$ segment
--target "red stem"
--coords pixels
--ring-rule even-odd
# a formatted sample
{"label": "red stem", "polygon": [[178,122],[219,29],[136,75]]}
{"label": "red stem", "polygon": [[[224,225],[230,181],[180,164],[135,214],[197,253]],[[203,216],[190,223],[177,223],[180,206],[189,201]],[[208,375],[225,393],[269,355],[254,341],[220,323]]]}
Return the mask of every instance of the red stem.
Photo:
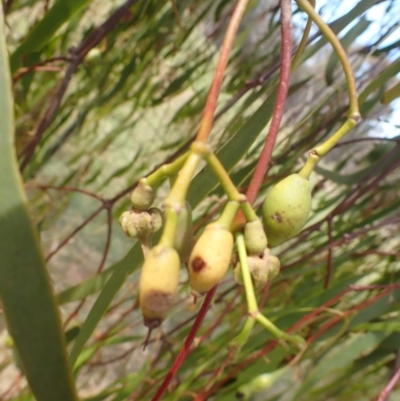
{"label": "red stem", "polygon": [[292,26],[291,19],[292,14],[291,5],[291,1],[287,0],[280,0],[281,14],[281,36],[282,40],[281,53],[281,66],[277,94],[270,127],[260,158],[246,194],[248,201],[253,204],[259,191],[268,167],[276,140],[283,114],[288,92],[291,68],[292,40],[291,30]]}
{"label": "red stem", "polygon": [[217,288],[218,287],[214,287],[206,295],[200,310],[186,339],[183,346],[180,351],[168,373],[161,384],[156,393],[150,401],[157,401],[161,399],[179,368],[189,353],[191,346],[196,335],[207,312]]}
{"label": "red stem", "polygon": [[400,369],[399,367],[387,385],[383,390],[380,395],[378,399],[378,401],[386,401],[390,393],[393,389],[396,384],[400,378]]}

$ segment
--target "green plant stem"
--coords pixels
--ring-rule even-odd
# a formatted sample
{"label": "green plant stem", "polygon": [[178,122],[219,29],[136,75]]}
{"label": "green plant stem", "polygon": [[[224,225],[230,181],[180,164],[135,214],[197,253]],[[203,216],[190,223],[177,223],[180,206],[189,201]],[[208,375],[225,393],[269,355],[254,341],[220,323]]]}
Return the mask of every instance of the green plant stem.
{"label": "green plant stem", "polygon": [[211,87],[208,96],[207,101],[198,134],[197,133],[196,141],[206,143],[210,134],[214,119],[214,116],[217,105],[217,101],[222,84],[224,74],[228,60],[240,22],[243,16],[249,0],[238,0],[227,29],[221,49],[220,55]]}
{"label": "green plant stem", "polygon": [[308,178],[321,157],[322,157],[332,149],[357,123],[360,117],[356,86],[353,72],[346,53],[337,37],[330,28],[321,18],[314,9],[312,5],[306,0],[295,0],[298,4],[307,14],[311,20],[317,24],[322,33],[331,44],[341,63],[346,79],[349,98],[349,104],[348,117],[344,124],[327,140],[310,151],[307,160],[305,164],[299,173],[303,178]]}
{"label": "green plant stem", "polygon": [[[260,188],[264,180],[276,141],[283,114],[288,92],[290,77],[292,46],[292,24],[291,20],[292,16],[291,4],[291,0],[280,0],[281,18],[281,64],[278,87],[270,126],[259,160],[246,193],[247,198],[250,204],[254,204]],[[235,220],[235,224],[242,225],[243,216],[240,213]]]}
{"label": "green plant stem", "polygon": [[235,201],[228,201],[224,208],[224,209],[220,216],[216,221],[215,223],[217,223],[222,227],[228,230],[230,230],[231,225],[234,218],[239,208],[240,204],[239,202],[234,200]]}
{"label": "green plant stem", "polygon": [[323,156],[331,150],[356,124],[357,126],[357,121],[352,118],[348,118],[345,123],[341,126],[339,130],[335,132],[332,136],[309,152],[307,161],[301,170],[300,169],[299,175],[308,179],[315,166],[318,162],[322,156]]}
{"label": "green plant stem", "polygon": [[189,150],[179,157],[172,162],[167,164],[163,165],[147,177],[140,180],[145,184],[149,185],[153,187],[157,187],[167,176],[172,176],[177,174],[187,159],[189,155]]}
{"label": "green plant stem", "polygon": [[229,200],[235,200],[240,202],[241,208],[248,222],[249,221],[253,221],[257,219],[257,215],[244,195],[240,193],[233,183],[229,175],[219,160],[213,152],[206,156],[206,160],[212,170],[219,180],[224,191],[227,195]]}
{"label": "green plant stem", "polygon": [[176,232],[178,218],[177,213],[178,210],[183,207],[190,182],[200,162],[210,151],[210,147],[206,144],[195,142],[191,146],[190,152],[183,166],[180,170],[170,193],[164,202],[166,209],[166,220],[162,235],[160,242],[161,243],[167,246],[173,246]]}
{"label": "green plant stem", "polygon": [[[295,54],[292,60],[291,67],[292,70],[294,70],[296,66],[297,62],[298,62],[307,43],[307,41],[311,28],[312,24],[312,20],[309,16],[302,36],[302,37]],[[308,0],[310,4],[314,9],[315,7],[315,0]]]}
{"label": "green plant stem", "polygon": [[[245,289],[249,318],[254,319],[267,329],[273,336],[280,340],[291,342],[298,346],[302,346],[306,343],[303,338],[299,336],[289,334],[281,330],[277,327],[259,311],[253,285],[247,259],[247,255],[243,233],[236,233],[236,241],[241,268],[243,283]],[[246,341],[250,334],[252,325],[246,322],[246,323],[242,331],[237,338],[238,345]]]}
{"label": "green plant stem", "polygon": [[306,12],[309,17],[319,28],[322,33],[331,44],[341,63],[346,79],[348,88],[349,100],[349,110],[348,117],[356,121],[360,118],[356,86],[353,72],[345,51],[344,50],[339,40],[331,29],[322,19],[307,0],[296,0],[297,4]]}

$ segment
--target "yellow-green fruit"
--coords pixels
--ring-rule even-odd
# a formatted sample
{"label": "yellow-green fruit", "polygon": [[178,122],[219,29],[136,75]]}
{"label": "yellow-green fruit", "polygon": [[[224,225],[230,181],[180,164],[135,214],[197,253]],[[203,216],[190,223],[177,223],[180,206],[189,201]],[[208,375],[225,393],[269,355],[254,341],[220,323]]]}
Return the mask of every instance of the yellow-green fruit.
{"label": "yellow-green fruit", "polygon": [[190,205],[186,200],[184,207],[179,210],[178,215],[177,229],[174,242],[174,248],[177,250],[181,260],[181,262],[186,263],[188,260],[194,244],[194,238],[192,230],[192,213]]}
{"label": "yellow-green fruit", "polygon": [[189,271],[191,289],[200,294],[204,294],[213,288],[222,278],[226,273],[230,264],[234,241],[232,233],[217,223],[211,223],[206,228],[197,241],[190,256],[188,269]]}
{"label": "yellow-green fruit", "polygon": [[157,245],[149,251],[144,262],[139,283],[139,297],[140,305],[145,325],[150,328],[154,328],[160,326],[173,304],[174,299],[178,286],[180,263],[178,254],[176,250],[162,245]]}
{"label": "yellow-green fruit", "polygon": [[269,246],[276,246],[289,239],[297,235],[303,228],[307,220],[311,206],[311,186],[309,180],[300,176],[299,174],[292,174],[285,178],[274,186],[267,195],[263,205],[263,221],[268,240]]}
{"label": "yellow-green fruit", "polygon": [[249,255],[253,255],[262,254],[267,246],[267,238],[261,221],[258,217],[256,220],[246,223],[244,227],[244,239],[246,248]]}

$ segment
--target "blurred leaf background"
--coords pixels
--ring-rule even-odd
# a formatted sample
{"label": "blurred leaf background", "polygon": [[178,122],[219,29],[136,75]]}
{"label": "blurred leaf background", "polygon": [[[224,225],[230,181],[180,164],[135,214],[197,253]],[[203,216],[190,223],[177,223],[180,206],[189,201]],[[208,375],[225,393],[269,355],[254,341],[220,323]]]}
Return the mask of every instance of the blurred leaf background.
{"label": "blurred leaf background", "polygon": [[[123,235],[117,223],[119,213],[129,208],[129,194],[138,179],[183,151],[198,128],[225,28],[235,2],[231,0],[134,1],[68,0],[3,0],[15,102],[16,146],[25,187],[60,306],[80,397],[86,401],[150,399],[179,351],[198,309],[190,297],[185,269],[177,303],[159,332],[154,332],[146,351],[141,349],[146,334],[137,305],[137,280],[142,259],[139,247]],[[400,132],[399,101],[382,102],[386,91],[398,84],[400,69],[400,5],[398,1],[361,0],[352,2],[317,2],[317,9],[339,37],[347,51],[356,77],[363,121],[321,162],[313,175],[313,210],[306,228],[298,237],[274,249],[283,266],[280,276],[258,296],[263,312],[284,330],[330,300],[329,307],[305,323],[299,333],[314,340],[298,363],[289,366],[293,353],[279,346],[263,354],[273,339],[258,326],[234,365],[226,363],[227,345],[247,319],[243,289],[234,282],[231,271],[222,282],[200,333],[197,347],[183,364],[165,400],[233,400],[240,388],[259,375],[288,367],[270,388],[248,395],[255,400],[374,400],[400,366],[400,290],[392,286],[399,281],[400,205]],[[271,114],[279,69],[279,8],[277,2],[253,0],[243,21],[225,78],[211,144],[239,188],[246,189],[257,161]],[[335,131],[345,116],[348,101],[344,78],[338,59],[314,26],[307,46],[291,80],[290,96],[272,162],[257,204],[261,204],[268,187],[282,177],[298,170],[308,150]],[[197,232],[216,215],[226,198],[207,167],[196,176],[189,194]],[[0,368],[0,400],[33,400],[14,358],[3,328]],[[293,2],[293,40],[298,44],[307,19]],[[349,290],[349,285],[383,286],[361,291]],[[169,186],[163,186],[155,203],[160,206]],[[400,390],[393,390],[391,400],[400,397]]]}

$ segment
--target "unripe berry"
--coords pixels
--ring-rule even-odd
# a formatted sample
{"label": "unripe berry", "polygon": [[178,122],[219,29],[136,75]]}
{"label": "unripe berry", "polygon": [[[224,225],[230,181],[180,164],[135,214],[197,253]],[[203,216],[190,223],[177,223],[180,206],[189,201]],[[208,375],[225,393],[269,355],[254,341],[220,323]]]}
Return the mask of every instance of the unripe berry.
{"label": "unripe berry", "polygon": [[285,178],[274,186],[267,195],[263,205],[263,221],[268,240],[269,246],[276,246],[289,239],[297,235],[303,228],[307,220],[311,207],[311,186],[309,180],[300,176],[299,174],[292,174]]}
{"label": "unripe berry", "polygon": [[178,254],[176,250],[162,245],[157,245],[149,251],[143,265],[139,283],[139,297],[140,305],[145,325],[151,329],[160,326],[173,304],[174,298],[178,287],[180,263]]}
{"label": "unripe berry", "polygon": [[190,257],[188,266],[191,289],[200,294],[204,294],[213,288],[222,278],[227,272],[230,262],[233,249],[234,239],[232,233],[218,223],[211,223],[205,229],[195,244]]}
{"label": "unripe berry", "polygon": [[258,217],[256,220],[246,223],[244,227],[244,239],[247,251],[249,255],[255,255],[262,254],[267,246],[267,238],[261,221]]}

